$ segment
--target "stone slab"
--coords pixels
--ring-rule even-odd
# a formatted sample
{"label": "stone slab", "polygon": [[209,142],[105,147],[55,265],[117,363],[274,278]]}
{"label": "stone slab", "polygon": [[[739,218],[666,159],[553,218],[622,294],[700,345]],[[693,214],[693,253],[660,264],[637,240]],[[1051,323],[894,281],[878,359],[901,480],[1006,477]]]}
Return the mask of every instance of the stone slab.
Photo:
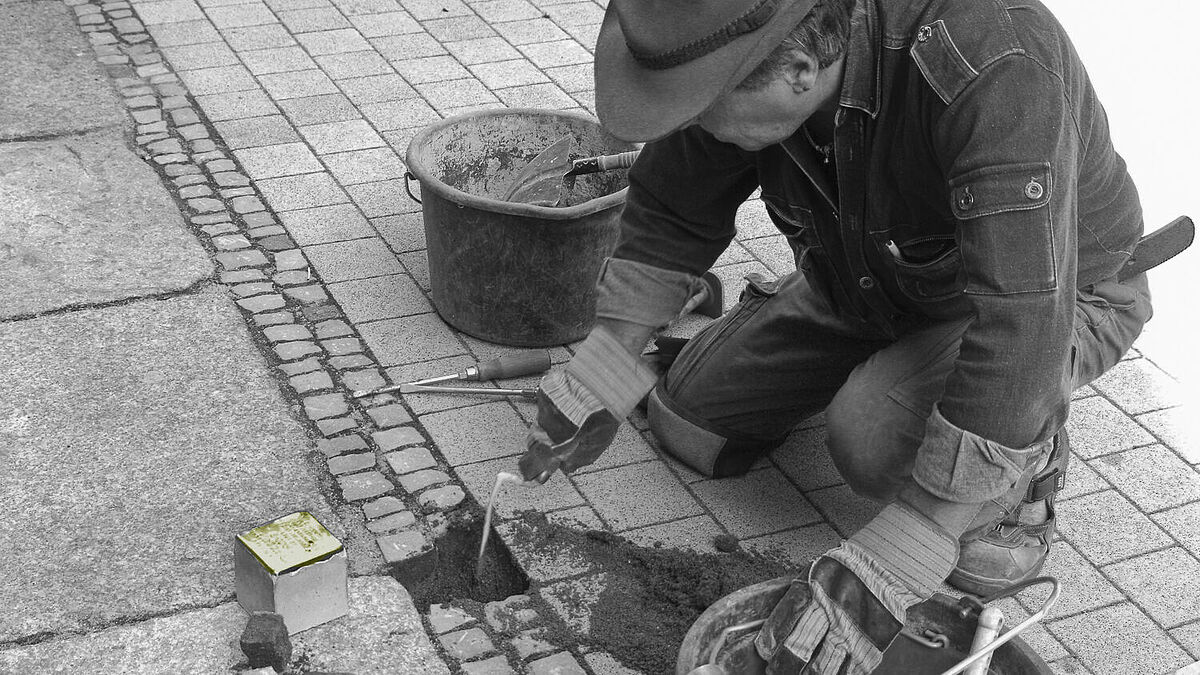
{"label": "stone slab", "polygon": [[[232,672],[246,661],[237,644],[248,615],[233,601],[212,607],[112,628],[88,635],[0,651],[0,671],[16,673],[55,672],[122,673],[128,675],[144,673],[213,673]],[[389,577],[368,576],[349,579],[349,615],[292,636],[294,663],[304,659],[310,668],[332,672],[351,672],[361,675],[407,672],[437,675],[449,672],[423,630],[420,618],[405,588]]]}
{"label": "stone slab", "polygon": [[163,301],[147,301],[0,324],[0,343],[12,346],[0,367],[0,539],[7,543],[0,564],[5,610],[0,616],[0,643],[45,633],[78,632],[226,601],[235,593],[231,541],[237,533],[298,510],[309,510],[340,538],[343,530],[318,486],[316,467],[307,458],[313,447],[248,336],[244,324],[223,293],[213,290]]}
{"label": "stone slab", "polygon": [[72,10],[60,2],[33,2],[16,4],[0,4],[0,63],[4,64],[0,85],[0,141],[17,138],[50,136],[104,127],[117,127],[127,124],[125,113],[108,79],[97,63],[91,47],[77,26]]}
{"label": "stone slab", "polygon": [[32,315],[60,308],[182,290],[211,275],[213,265],[193,235],[184,227],[179,211],[152,170],[125,147],[118,131],[102,131],[54,140],[0,143],[0,319]]}

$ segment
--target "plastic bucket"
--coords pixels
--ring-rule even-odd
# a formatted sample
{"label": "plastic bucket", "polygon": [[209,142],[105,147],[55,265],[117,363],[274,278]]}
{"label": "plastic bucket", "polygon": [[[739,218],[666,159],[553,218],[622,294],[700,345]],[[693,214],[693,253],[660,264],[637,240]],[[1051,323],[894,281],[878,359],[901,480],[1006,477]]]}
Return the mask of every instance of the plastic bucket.
{"label": "plastic bucket", "polygon": [[411,141],[405,154],[410,176],[419,182],[421,203],[434,308],[453,327],[486,341],[515,346],[538,347],[559,345],[585,338],[594,322],[596,280],[603,261],[615,248],[619,214],[625,199],[626,171],[619,170],[579,177],[564,206],[548,207],[502,201],[502,196],[523,167],[547,146],[570,134],[576,143],[572,158],[624,152],[636,147],[610,136],[593,119],[578,113],[532,109],[498,109],[473,112],[449,118],[422,129]]}

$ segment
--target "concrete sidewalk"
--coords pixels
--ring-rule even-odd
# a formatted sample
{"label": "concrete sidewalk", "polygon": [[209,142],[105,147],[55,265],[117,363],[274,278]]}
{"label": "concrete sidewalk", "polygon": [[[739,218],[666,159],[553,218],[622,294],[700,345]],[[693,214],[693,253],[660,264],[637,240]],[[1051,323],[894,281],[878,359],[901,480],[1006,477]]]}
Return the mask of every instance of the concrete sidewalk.
{"label": "concrete sidewalk", "polygon": [[[430,121],[469,110],[526,106],[588,112],[592,105],[591,48],[604,9],[592,0],[264,0],[160,0],[132,3],[67,1],[132,122],[128,135],[174,200],[218,269],[185,287],[137,291],[129,305],[93,307],[99,300],[69,300],[55,310],[29,309],[0,325],[24,349],[0,412],[11,436],[36,426],[41,449],[54,430],[73,425],[67,378],[46,389],[47,362],[80,365],[98,350],[73,323],[111,315],[121,335],[154,335],[138,303],[180,303],[163,350],[212,348],[224,357],[206,386],[232,382],[255,391],[254,405],[233,406],[245,391],[217,396],[231,407],[197,412],[208,423],[192,437],[224,440],[180,453],[171,466],[210,462],[212,449],[238,442],[236,465],[261,466],[263,491],[282,500],[274,504],[238,503],[233,478],[209,473],[207,504],[224,504],[205,531],[231,533],[260,514],[299,504],[336,517],[361,573],[405,566],[420,558],[439,514],[465,507],[468,495],[485,502],[497,471],[512,468],[535,410],[528,402],[427,394],[350,399],[349,391],[456,371],[469,362],[515,351],[476,340],[449,328],[432,309],[421,209],[405,195],[403,156],[410,138]],[[1134,353],[1101,380],[1078,393],[1070,423],[1075,457],[1059,511],[1062,537],[1045,571],[1064,581],[1063,596],[1050,619],[1024,636],[1058,673],[1169,673],[1200,659],[1200,443],[1190,431],[1191,401],[1151,354]],[[600,461],[568,479],[558,476],[537,491],[505,490],[500,516],[533,507],[620,533],[636,541],[710,550],[714,534],[732,533],[750,548],[785,549],[798,567],[858,528],[878,508],[850,493],[823,453],[824,430],[817,419],[743,479],[707,481],[658,453],[639,418]],[[530,605],[573,621],[577,594],[602,579],[586,565],[545,565],[510,535],[506,539],[531,580],[530,597],[492,605],[480,615],[435,606],[421,624],[450,671],[469,673],[628,673],[613,655],[522,641],[495,613]],[[739,214],[739,237],[714,268],[734,297],[746,273],[780,276],[791,270],[790,254],[757,201]],[[33,653],[110,624],[70,623],[78,613],[41,609],[0,644],[0,668],[50,662]],[[145,620],[233,621],[222,569],[212,569],[190,603],[151,598]],[[5,464],[6,496],[32,480],[46,498],[55,494],[64,457],[25,450]],[[165,374],[126,378],[127,389],[93,394],[96,408],[122,395],[149,406],[146,384]],[[27,542],[35,526],[77,521],[65,505],[56,519],[43,521],[30,500],[17,508],[29,530],[8,535]],[[10,17],[62,11],[63,4],[41,0],[3,5]],[[63,412],[42,428],[15,402],[38,400]],[[1002,605],[1011,625],[1037,608],[1036,596]],[[198,396],[175,380],[171,409]],[[83,432],[95,447],[113,448],[107,434]],[[60,349],[43,335],[79,335]],[[314,438],[319,466],[308,466],[308,434]],[[153,528],[162,502],[141,508]],[[228,625],[207,638],[214,645],[233,635]],[[149,567],[164,580],[181,581],[172,569]],[[88,639],[128,645],[109,632]],[[169,368],[128,357],[153,373]],[[172,443],[144,443],[146,456]],[[556,362],[570,358],[567,348],[555,348]],[[100,660],[96,672],[123,670]],[[122,372],[116,365],[78,373]],[[72,476],[97,464],[83,459]]]}

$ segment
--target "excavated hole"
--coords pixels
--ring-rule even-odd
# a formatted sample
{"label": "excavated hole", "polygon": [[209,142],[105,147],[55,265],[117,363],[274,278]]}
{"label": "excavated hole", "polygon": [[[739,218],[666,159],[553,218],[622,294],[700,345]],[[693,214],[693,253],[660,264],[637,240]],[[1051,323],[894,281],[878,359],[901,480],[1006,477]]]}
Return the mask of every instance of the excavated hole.
{"label": "excavated hole", "polygon": [[464,512],[451,517],[445,532],[434,543],[432,571],[417,581],[400,579],[408,588],[418,608],[425,612],[430,605],[465,600],[473,600],[484,603],[503,599],[526,592],[530,584],[529,580],[514,561],[499,535],[494,530],[489,538],[478,579],[476,569],[484,518],[475,514]]}

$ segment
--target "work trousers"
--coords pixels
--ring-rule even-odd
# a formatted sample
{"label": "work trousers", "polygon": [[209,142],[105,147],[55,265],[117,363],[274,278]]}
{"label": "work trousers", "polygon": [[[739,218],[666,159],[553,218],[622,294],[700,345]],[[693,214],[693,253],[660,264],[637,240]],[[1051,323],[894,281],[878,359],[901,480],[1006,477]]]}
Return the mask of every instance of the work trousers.
{"label": "work trousers", "polygon": [[[829,449],[833,463],[855,493],[887,502],[909,481],[930,414],[955,363],[961,339],[972,319],[923,322],[897,339],[889,339],[862,322],[837,316],[798,271],[774,283],[751,278],[737,305],[690,340],[651,393],[648,408],[650,427],[664,449],[702,474],[717,477],[744,474],[756,460],[780,445],[797,424],[825,410]],[[1123,282],[1105,281],[1077,293],[1070,382],[1063,385],[1073,390],[1091,381],[1122,359],[1152,312],[1145,274]],[[1050,438],[1040,443],[1049,453]]]}

